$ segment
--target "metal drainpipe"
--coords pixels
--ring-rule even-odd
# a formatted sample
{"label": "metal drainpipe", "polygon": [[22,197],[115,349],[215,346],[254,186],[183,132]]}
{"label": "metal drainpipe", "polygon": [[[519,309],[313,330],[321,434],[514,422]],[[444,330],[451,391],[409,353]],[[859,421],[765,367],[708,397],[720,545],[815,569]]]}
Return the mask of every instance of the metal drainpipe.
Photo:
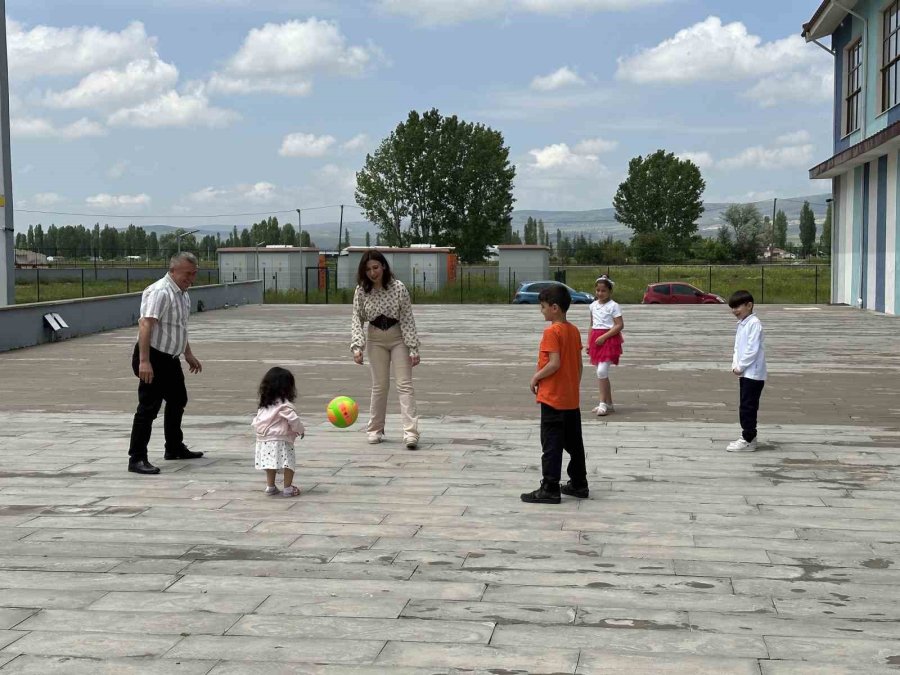
{"label": "metal drainpipe", "polygon": [[[863,22],[864,28],[862,66],[863,64],[863,90],[865,94],[863,98],[863,119],[862,136],[864,141],[867,137],[867,130],[868,122],[867,118],[868,82],[868,73],[869,67],[868,58],[869,26],[866,18],[841,4],[838,0],[831,0],[835,5]],[[860,281],[859,293],[857,303],[860,309],[864,303],[862,283],[863,275],[863,256],[861,250],[859,255]],[[868,223],[861,223],[861,227],[868,227]]]}

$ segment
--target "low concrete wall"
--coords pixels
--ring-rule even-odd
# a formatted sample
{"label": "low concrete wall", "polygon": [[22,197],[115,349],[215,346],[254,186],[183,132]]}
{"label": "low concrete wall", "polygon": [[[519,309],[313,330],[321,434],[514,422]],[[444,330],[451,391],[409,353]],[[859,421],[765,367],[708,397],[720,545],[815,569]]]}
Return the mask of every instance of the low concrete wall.
{"label": "low concrete wall", "polygon": [[[54,336],[43,320],[43,315],[50,313],[59,313],[70,328],[63,331],[62,339],[95,333],[136,324],[139,317],[141,292],[120,295],[37,303],[0,307],[0,352],[31,346],[52,341]],[[262,281],[250,281],[232,284],[193,287],[190,291],[193,312],[197,312],[198,302],[202,301],[204,311],[245,304],[261,304],[263,300]]]}

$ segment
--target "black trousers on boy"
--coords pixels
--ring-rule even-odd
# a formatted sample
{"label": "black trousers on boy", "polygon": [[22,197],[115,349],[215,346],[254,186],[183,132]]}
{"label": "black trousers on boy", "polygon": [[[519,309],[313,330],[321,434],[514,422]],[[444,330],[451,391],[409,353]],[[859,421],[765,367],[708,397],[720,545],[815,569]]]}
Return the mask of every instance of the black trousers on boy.
{"label": "black trousers on boy", "polygon": [[740,377],[739,382],[739,417],[743,439],[749,442],[757,437],[757,416],[761,394],[765,384],[765,380],[758,380]]}
{"label": "black trousers on boy", "polygon": [[[153,421],[157,416],[164,400],[166,404],[164,419],[165,448],[167,452],[179,452],[183,446],[182,418],[188,399],[180,357],[162,352],[151,347],[149,357],[155,376],[150,384],[140,381],[138,389],[138,405],[134,417],[129,450],[129,462],[133,463],[147,460]],[[139,364],[139,350],[136,344],[132,357],[132,370],[137,377]]]}
{"label": "black trousers on boy", "polygon": [[560,483],[563,454],[564,450],[571,456],[566,470],[573,485],[577,487],[587,486],[585,454],[582,433],[580,409],[564,410],[556,409],[541,402],[542,474],[545,482]]}

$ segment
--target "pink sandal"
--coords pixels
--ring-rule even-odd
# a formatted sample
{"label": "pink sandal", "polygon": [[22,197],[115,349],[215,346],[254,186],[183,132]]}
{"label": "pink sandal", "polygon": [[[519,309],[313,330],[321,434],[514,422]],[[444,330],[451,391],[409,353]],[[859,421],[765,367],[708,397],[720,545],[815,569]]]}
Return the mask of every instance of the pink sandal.
{"label": "pink sandal", "polygon": [[282,494],[283,497],[294,497],[299,496],[300,492],[299,488],[293,485],[284,488]]}

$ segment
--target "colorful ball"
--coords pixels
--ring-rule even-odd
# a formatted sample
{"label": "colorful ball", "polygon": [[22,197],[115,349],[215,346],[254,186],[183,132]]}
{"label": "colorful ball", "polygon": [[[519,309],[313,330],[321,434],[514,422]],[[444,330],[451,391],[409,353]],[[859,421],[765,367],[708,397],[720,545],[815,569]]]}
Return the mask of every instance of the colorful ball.
{"label": "colorful ball", "polygon": [[326,409],[328,420],[335,426],[339,428],[345,428],[354,424],[358,416],[358,405],[352,398],[345,396],[338,396],[329,402]]}

